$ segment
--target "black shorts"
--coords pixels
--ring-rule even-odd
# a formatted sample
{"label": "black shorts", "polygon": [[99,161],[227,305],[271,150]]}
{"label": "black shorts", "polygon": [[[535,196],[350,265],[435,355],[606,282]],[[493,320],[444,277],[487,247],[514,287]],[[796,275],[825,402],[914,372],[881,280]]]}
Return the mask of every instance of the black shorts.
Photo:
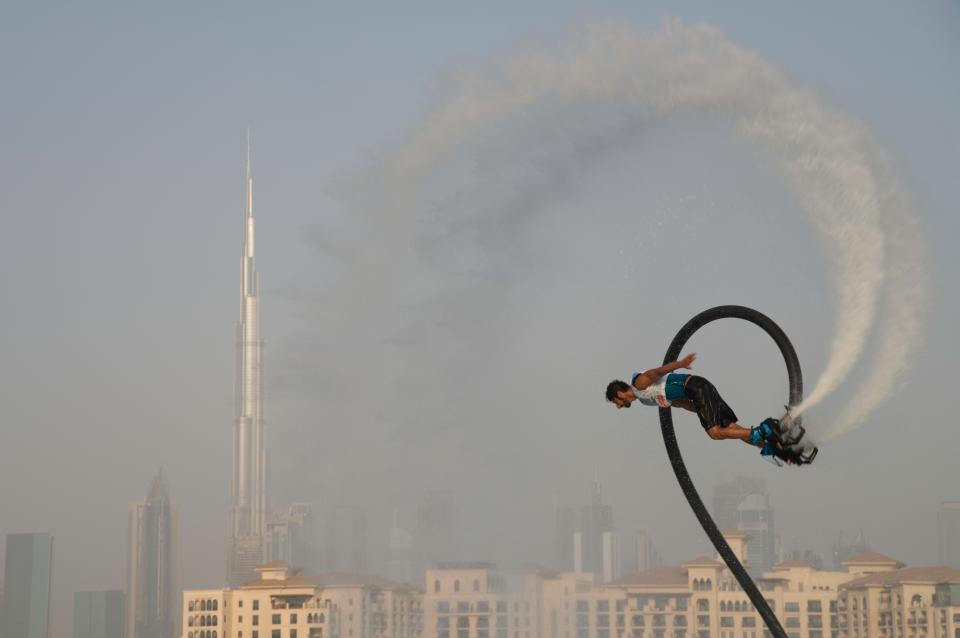
{"label": "black shorts", "polygon": [[686,380],[685,389],[687,397],[693,404],[704,430],[716,426],[725,427],[738,421],[737,416],[721,397],[713,384],[703,377],[691,376]]}

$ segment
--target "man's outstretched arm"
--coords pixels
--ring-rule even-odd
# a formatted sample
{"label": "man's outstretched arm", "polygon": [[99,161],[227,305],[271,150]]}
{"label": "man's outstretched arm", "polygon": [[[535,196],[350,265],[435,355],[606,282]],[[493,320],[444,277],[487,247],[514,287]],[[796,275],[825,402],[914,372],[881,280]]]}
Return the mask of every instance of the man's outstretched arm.
{"label": "man's outstretched arm", "polygon": [[696,353],[692,353],[677,361],[669,363],[659,367],[648,370],[637,376],[634,380],[633,384],[636,388],[641,390],[659,381],[665,375],[678,369],[687,368],[691,368],[696,358]]}

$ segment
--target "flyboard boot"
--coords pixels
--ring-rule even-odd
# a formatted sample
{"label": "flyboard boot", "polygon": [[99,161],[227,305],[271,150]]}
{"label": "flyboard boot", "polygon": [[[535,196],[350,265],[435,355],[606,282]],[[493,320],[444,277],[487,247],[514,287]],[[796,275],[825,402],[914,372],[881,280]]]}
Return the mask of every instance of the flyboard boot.
{"label": "flyboard boot", "polygon": [[789,413],[789,407],[786,417],[780,420],[773,418],[766,419],[759,425],[751,430],[750,442],[761,447],[761,455],[774,464],[780,466],[784,463],[794,465],[803,465],[812,463],[819,450],[813,446],[801,444],[805,430],[799,422],[799,417],[793,418]]}

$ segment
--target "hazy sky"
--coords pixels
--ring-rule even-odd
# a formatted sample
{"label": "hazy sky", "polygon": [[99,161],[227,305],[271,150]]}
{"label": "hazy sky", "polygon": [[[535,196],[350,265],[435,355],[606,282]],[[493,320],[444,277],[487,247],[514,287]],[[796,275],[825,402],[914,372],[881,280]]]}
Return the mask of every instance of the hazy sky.
{"label": "hazy sky", "polygon": [[[464,514],[464,558],[543,561],[553,502],[583,503],[596,467],[622,530],[648,526],[666,561],[681,561],[707,547],[670,474],[653,410],[612,411],[600,398],[607,380],[657,363],[676,329],[698,310],[720,303],[745,303],[771,314],[793,338],[811,384],[826,364],[836,305],[828,260],[790,187],[719,120],[697,112],[646,126],[627,142],[598,144],[603,134],[577,137],[579,130],[617,120],[618,113],[546,101],[521,117],[480,127],[409,195],[415,219],[395,216],[379,166],[414,146],[434,114],[455,100],[464,78],[495,79],[504,59],[529,49],[562,56],[579,42],[585,25],[611,20],[638,34],[661,31],[665,17],[714,25],[830,108],[863,124],[888,157],[919,218],[930,294],[922,346],[894,398],[859,431],[831,442],[813,468],[776,470],[744,446],[707,440],[694,419],[677,418],[682,444],[700,490],[741,473],[767,478],[785,548],[812,547],[825,553],[838,531],[864,529],[873,548],[915,565],[935,562],[934,518],[939,501],[959,498],[954,419],[945,401],[956,356],[958,198],[960,8],[954,3],[805,3],[795,6],[736,3],[515,3],[271,6],[227,4],[98,7],[5,2],[0,8],[0,279],[3,293],[0,452],[0,532],[47,531],[56,537],[56,636],[68,636],[73,590],[122,588],[128,502],[142,498],[157,467],[165,467],[180,512],[184,587],[218,586],[224,574],[233,397],[234,324],[238,317],[244,133],[252,128],[274,502],[362,503],[381,521],[395,505],[406,524],[426,489],[449,488]],[[690,345],[700,353],[697,370],[713,379],[748,424],[775,410],[785,386],[775,350],[757,331],[736,324],[711,326]],[[836,414],[828,400],[819,418]]]}

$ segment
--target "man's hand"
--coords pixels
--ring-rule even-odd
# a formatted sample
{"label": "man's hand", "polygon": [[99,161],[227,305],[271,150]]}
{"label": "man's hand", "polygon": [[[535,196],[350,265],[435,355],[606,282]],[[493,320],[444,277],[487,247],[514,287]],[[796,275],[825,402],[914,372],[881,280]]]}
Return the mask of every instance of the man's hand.
{"label": "man's hand", "polygon": [[681,368],[692,369],[692,365],[696,358],[696,353],[691,353],[679,360],[678,364],[679,363]]}

